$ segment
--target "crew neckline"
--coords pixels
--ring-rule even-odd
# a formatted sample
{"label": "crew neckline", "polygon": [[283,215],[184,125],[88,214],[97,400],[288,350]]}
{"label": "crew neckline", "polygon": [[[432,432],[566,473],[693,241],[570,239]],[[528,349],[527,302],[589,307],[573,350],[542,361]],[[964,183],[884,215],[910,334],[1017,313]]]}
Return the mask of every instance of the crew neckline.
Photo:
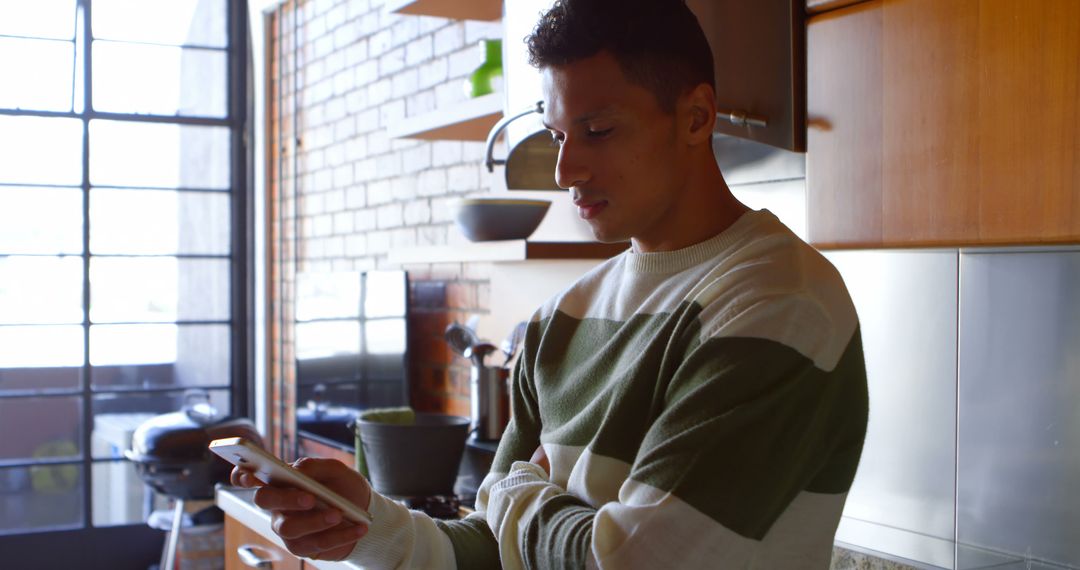
{"label": "crew neckline", "polygon": [[742,238],[746,233],[768,220],[775,219],[775,215],[766,209],[749,210],[741,215],[728,227],[718,234],[701,242],[677,250],[656,252],[634,252],[632,248],[624,252],[626,270],[638,273],[675,273],[704,262],[715,257],[724,250],[729,248]]}

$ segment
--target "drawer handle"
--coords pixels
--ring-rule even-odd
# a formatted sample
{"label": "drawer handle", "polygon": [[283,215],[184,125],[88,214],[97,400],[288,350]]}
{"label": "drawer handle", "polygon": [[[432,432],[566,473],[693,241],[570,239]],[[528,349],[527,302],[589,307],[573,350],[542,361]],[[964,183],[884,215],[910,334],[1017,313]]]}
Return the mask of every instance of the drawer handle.
{"label": "drawer handle", "polygon": [[241,562],[252,568],[272,568],[273,562],[270,558],[264,559],[255,554],[253,548],[247,545],[237,547],[237,553]]}
{"label": "drawer handle", "polygon": [[732,111],[722,111],[718,112],[718,117],[731,123],[737,126],[747,126],[765,128],[768,123],[766,117],[750,115],[744,111],[734,110]]}

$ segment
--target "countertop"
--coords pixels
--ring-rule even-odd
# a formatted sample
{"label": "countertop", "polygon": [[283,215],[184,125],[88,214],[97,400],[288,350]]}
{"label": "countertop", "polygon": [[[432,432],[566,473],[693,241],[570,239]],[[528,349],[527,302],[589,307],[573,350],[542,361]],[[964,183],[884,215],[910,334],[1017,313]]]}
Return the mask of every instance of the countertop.
{"label": "countertop", "polygon": [[[277,535],[271,530],[271,521],[269,513],[254,505],[252,501],[254,489],[245,489],[222,486],[218,486],[215,493],[215,500],[218,507],[222,509],[225,513],[279,547],[285,549],[285,545]],[[303,559],[306,566],[312,566],[321,570],[364,570],[359,566],[345,562],[335,562]]]}

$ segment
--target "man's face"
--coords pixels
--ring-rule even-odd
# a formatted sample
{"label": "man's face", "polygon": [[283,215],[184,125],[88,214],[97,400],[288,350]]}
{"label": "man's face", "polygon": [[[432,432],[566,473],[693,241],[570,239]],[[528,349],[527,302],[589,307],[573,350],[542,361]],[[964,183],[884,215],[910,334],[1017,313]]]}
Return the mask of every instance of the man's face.
{"label": "man's face", "polygon": [[556,175],[557,185],[570,190],[579,215],[589,223],[596,239],[605,243],[633,239],[642,245],[663,244],[679,222],[678,202],[686,181],[686,156],[678,151],[681,145],[675,115],[664,113],[652,92],[627,80],[614,57],[605,51],[594,56],[563,66],[545,68],[542,73],[545,104],[544,122],[560,146]]}

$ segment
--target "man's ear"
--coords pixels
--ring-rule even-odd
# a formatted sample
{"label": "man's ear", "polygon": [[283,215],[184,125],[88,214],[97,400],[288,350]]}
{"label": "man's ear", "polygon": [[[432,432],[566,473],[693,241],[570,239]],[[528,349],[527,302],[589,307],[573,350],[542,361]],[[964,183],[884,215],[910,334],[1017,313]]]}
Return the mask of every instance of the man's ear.
{"label": "man's ear", "polygon": [[686,119],[683,123],[685,127],[684,133],[687,138],[687,143],[692,146],[710,142],[716,121],[716,114],[715,91],[708,83],[701,83],[683,95],[681,103],[685,111]]}

